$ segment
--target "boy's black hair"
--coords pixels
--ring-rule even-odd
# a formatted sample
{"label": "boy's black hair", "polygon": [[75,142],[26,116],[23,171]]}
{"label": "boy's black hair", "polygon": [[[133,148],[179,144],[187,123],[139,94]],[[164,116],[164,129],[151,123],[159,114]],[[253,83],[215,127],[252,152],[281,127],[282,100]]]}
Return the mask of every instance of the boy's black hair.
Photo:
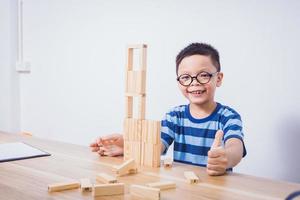
{"label": "boy's black hair", "polygon": [[219,73],[221,69],[219,58],[219,54],[217,50],[212,46],[208,44],[204,43],[192,43],[186,47],[182,50],[180,51],[176,58],[176,74],[178,73],[178,69],[179,65],[184,58],[189,56],[196,55],[203,55],[208,56],[211,58],[212,62],[216,68]]}

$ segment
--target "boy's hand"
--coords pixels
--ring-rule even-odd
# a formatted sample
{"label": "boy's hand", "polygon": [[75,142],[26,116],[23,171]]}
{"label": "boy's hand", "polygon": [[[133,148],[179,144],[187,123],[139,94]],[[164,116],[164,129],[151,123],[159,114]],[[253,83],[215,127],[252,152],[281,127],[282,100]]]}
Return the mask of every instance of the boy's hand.
{"label": "boy's hand", "polygon": [[90,145],[92,152],[98,152],[99,150],[100,145],[101,147],[100,141],[100,137],[98,138],[92,143]]}
{"label": "boy's hand", "polygon": [[218,130],[215,136],[215,138],[210,150],[208,153],[207,169],[207,173],[212,176],[222,175],[226,173],[226,171],[228,164],[228,160],[225,149],[226,148],[222,147],[222,142],[223,136],[224,134],[222,130]]}
{"label": "boy's hand", "polygon": [[120,134],[113,134],[98,138],[94,143],[90,144],[90,146],[93,152],[98,152],[101,156],[105,155],[106,156],[118,156],[123,154],[123,147],[124,143],[123,136]]}

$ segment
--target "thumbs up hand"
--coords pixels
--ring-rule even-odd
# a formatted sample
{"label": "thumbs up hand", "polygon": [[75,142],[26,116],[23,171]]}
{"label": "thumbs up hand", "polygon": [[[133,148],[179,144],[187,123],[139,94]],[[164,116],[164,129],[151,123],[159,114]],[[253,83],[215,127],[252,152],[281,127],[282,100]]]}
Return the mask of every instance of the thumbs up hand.
{"label": "thumbs up hand", "polygon": [[211,147],[210,151],[208,152],[207,169],[207,173],[212,176],[222,175],[226,173],[226,171],[228,164],[228,158],[226,154],[225,148],[222,145],[223,136],[224,134],[222,130],[218,130],[215,135],[215,138]]}

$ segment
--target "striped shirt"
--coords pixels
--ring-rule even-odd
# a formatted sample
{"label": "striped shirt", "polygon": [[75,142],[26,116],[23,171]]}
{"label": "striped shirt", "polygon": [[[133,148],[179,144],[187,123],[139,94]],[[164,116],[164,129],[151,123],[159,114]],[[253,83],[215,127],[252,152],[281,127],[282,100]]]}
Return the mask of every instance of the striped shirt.
{"label": "striped shirt", "polygon": [[244,135],[243,134],[241,116],[234,110],[217,102],[217,107],[210,116],[202,119],[195,119],[190,113],[189,105],[183,105],[175,107],[167,113],[161,123],[161,138],[165,148],[165,153],[174,140],[174,153],[173,151],[174,161],[202,166],[206,166],[207,162],[207,155],[214,140],[215,134],[217,130],[223,130],[224,133],[223,142],[231,138],[236,138],[242,140],[244,149],[243,158],[246,154],[246,151],[243,140]]}

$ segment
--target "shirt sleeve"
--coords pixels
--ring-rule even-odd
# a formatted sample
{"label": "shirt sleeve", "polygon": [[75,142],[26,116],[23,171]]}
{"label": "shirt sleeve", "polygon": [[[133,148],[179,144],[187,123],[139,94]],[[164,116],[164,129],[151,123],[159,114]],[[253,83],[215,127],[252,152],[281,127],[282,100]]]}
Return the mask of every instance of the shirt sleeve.
{"label": "shirt sleeve", "polygon": [[245,157],[247,153],[244,142],[244,136],[243,131],[242,122],[241,118],[239,114],[233,114],[229,116],[228,116],[226,120],[226,122],[223,128],[224,136],[224,144],[228,139],[232,138],[236,138],[241,140],[243,145],[243,157]]}
{"label": "shirt sleeve", "polygon": [[164,155],[167,151],[169,147],[173,142],[174,141],[175,133],[174,134],[175,129],[174,116],[172,118],[171,113],[172,112],[168,112],[163,118],[161,122],[161,139],[163,146],[164,144],[164,149],[163,153]]}

